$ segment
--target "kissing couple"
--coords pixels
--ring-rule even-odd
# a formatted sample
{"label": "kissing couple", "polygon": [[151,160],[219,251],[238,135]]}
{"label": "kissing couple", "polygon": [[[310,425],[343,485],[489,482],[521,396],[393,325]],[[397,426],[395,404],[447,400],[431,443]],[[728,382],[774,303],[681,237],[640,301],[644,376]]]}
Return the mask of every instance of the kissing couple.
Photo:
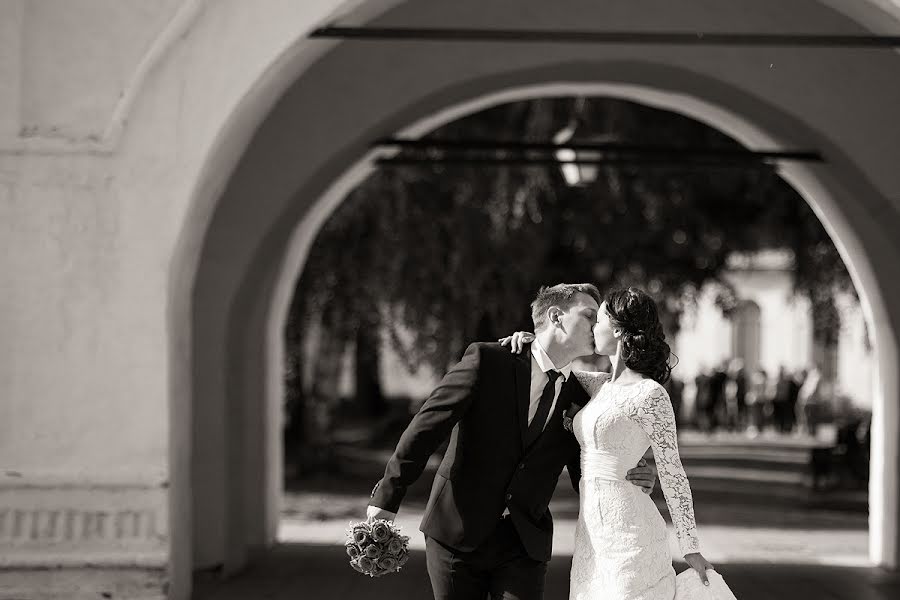
{"label": "kissing couple", "polygon": [[[449,370],[408,425],[371,496],[367,518],[394,520],[409,486],[420,477],[430,456],[449,436],[449,445],[438,469],[420,528],[426,538],[426,563],[435,600],[541,600],[552,547],[553,521],[548,506],[564,465],[580,498],[570,582],[570,600],[674,600],[676,587],[665,523],[650,495],[657,477],[642,457],[651,448],[682,556],[707,586],[712,565],[701,555],[691,492],[678,452],[674,413],[663,383],[670,377],[669,352],[654,300],[639,288],[610,291],[604,298],[592,284],[560,284],[540,289],[531,306],[535,333],[519,332],[496,343],[471,343],[460,361]],[[594,354],[611,356],[612,373],[572,371],[573,359]],[[575,413],[567,429],[565,416]]]}

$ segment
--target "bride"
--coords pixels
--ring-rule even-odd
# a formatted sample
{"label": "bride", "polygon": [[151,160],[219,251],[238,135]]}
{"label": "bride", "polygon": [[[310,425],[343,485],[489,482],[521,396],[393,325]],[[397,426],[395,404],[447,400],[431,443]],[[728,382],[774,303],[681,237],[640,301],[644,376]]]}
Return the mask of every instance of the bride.
{"label": "bride", "polygon": [[[662,385],[670,376],[670,348],[666,342],[655,302],[643,291],[634,287],[610,292],[601,305],[593,331],[596,353],[612,357],[612,373],[573,372],[592,398],[575,416],[571,427],[581,447],[580,511],[577,526],[570,587],[570,600],[674,600],[677,583],[670,556],[665,522],[650,497],[624,479],[626,471],[652,447],[660,482],[675,529],[680,551],[705,585],[709,585],[707,570],[713,567],[702,555],[696,529],[691,491],[678,452],[674,413],[667,393]],[[532,342],[533,334],[519,332],[501,341],[518,353],[524,343]]]}

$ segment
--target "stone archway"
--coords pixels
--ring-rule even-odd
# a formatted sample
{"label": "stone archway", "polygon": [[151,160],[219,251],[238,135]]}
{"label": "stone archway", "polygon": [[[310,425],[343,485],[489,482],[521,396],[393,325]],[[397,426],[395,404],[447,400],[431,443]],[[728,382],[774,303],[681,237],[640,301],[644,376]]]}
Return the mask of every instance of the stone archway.
{"label": "stone archway", "polygon": [[[412,57],[395,47],[379,58],[352,46],[338,45],[310,65],[300,50],[293,59],[306,65],[280,64],[263,77],[264,82],[302,71],[273,109],[265,102],[245,104],[234,121],[262,121],[221,194],[202,176],[195,193],[219,197],[199,252],[189,311],[181,303],[174,307],[172,327],[188,325],[192,333],[191,348],[175,347],[173,358],[192,356],[191,389],[186,390],[199,424],[190,431],[176,425],[174,449],[195,440],[192,467],[179,458],[175,484],[195,488],[194,553],[198,564],[242,565],[251,549],[271,542],[277,513],[279,396],[280,328],[290,288],[316,230],[339,200],[368,172],[367,143],[378,136],[398,132],[416,135],[477,108],[508,99],[586,90],[629,98],[686,114],[719,128],[751,147],[817,146],[830,160],[825,167],[789,166],[781,173],[813,206],[837,242],[863,296],[868,323],[888,325],[874,333],[881,374],[874,446],[881,449],[880,462],[874,462],[872,525],[872,559],[881,564],[896,565],[897,502],[897,327],[900,317],[890,300],[900,295],[890,258],[898,250],[889,233],[898,216],[883,192],[891,186],[877,157],[839,145],[829,124],[833,108],[806,111],[800,90],[772,99],[764,92],[782,82],[741,81],[728,72],[750,73],[747,60],[696,65],[691,55],[672,56],[655,49],[612,52],[600,59],[577,47],[544,52],[497,52],[473,71],[470,51],[438,53],[435,48]],[[406,86],[401,84],[413,74],[420,75],[430,59],[444,68]],[[176,526],[187,496],[176,491]],[[218,151],[234,143],[227,135],[248,135],[231,131],[219,142]],[[214,150],[207,162],[206,173],[222,160]],[[890,97],[874,107],[887,116]],[[871,86],[888,64],[873,68]],[[810,81],[819,81],[823,72],[809,71]],[[346,79],[347,68],[360,76],[356,81]],[[879,140],[881,149],[892,147],[890,140]]]}

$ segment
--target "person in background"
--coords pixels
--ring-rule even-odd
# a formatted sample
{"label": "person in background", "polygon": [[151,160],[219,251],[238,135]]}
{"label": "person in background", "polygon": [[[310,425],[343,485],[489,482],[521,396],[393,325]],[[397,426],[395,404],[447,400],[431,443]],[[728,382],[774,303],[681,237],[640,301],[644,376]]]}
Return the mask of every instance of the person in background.
{"label": "person in background", "polygon": [[747,407],[748,423],[747,432],[750,437],[756,437],[763,430],[765,422],[765,411],[769,401],[767,394],[769,388],[768,381],[768,377],[766,371],[760,367],[755,370],[750,376],[745,397]]}
{"label": "person in background", "polygon": [[791,420],[788,416],[792,393],[793,379],[788,373],[786,368],[782,365],[779,369],[779,372],[775,384],[773,399],[773,419],[776,431],[783,433],[791,432]]}
{"label": "person in background", "polygon": [[796,410],[796,418],[800,432],[816,437],[822,389],[822,382],[821,373],[818,368],[813,367],[806,376],[798,392],[798,398]]}
{"label": "person in background", "polygon": [[800,389],[806,378],[807,372],[805,369],[801,369],[789,378],[788,393],[788,398],[785,415],[786,421],[784,431],[788,433],[794,432],[797,424],[797,408]]}
{"label": "person in background", "polygon": [[713,423],[711,415],[710,378],[710,370],[706,368],[702,368],[695,377],[695,404],[694,409],[697,427],[702,432],[707,434],[711,432]]}
{"label": "person in background", "polygon": [[740,431],[744,429],[746,408],[745,402],[746,388],[746,376],[744,371],[743,360],[736,358],[729,363],[723,392],[724,398],[724,424],[728,431]]}
{"label": "person in background", "polygon": [[726,364],[724,360],[713,372],[710,377],[709,386],[710,402],[709,413],[711,421],[711,429],[715,430],[725,422],[725,384],[727,380]]}

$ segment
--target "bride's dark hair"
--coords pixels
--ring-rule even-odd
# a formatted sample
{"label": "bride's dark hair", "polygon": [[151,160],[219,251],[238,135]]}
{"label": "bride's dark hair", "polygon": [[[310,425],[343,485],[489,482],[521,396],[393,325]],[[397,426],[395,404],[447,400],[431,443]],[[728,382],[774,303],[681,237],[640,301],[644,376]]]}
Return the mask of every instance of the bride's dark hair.
{"label": "bride's dark hair", "polygon": [[664,384],[669,379],[672,367],[669,363],[671,350],[660,322],[656,303],[647,293],[636,287],[611,291],[604,297],[605,308],[613,326],[621,330],[622,351],[621,357],[626,367]]}

